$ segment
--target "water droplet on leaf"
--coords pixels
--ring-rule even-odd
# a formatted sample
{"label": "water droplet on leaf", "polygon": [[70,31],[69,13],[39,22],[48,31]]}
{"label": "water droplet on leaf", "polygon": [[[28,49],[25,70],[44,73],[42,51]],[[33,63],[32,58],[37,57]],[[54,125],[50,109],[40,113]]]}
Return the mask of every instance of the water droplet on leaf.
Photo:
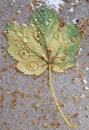
{"label": "water droplet on leaf", "polygon": [[57,39],[59,38],[59,34],[57,32],[55,35],[56,40]]}
{"label": "water droplet on leaf", "polygon": [[53,19],[49,18],[49,22],[50,21]]}
{"label": "water droplet on leaf", "polygon": [[23,23],[22,25],[25,27],[27,27],[27,24]]}
{"label": "water droplet on leaf", "polygon": [[34,24],[32,22],[31,26],[34,27]]}
{"label": "water droplet on leaf", "polygon": [[26,37],[24,37],[23,42],[26,43],[28,42],[28,38]]}
{"label": "water droplet on leaf", "polygon": [[45,21],[45,24],[46,26],[50,24],[49,23],[48,21]]}
{"label": "water droplet on leaf", "polygon": [[38,46],[40,46],[39,42],[37,45]]}
{"label": "water droplet on leaf", "polygon": [[36,23],[37,21],[37,19],[33,19],[35,20]]}
{"label": "water droplet on leaf", "polygon": [[38,69],[39,65],[38,64],[34,62],[31,62],[27,64],[27,68],[32,71],[36,71]]}
{"label": "water droplet on leaf", "polygon": [[17,32],[17,34],[20,38],[22,35],[22,33],[21,32]]}
{"label": "water droplet on leaf", "polygon": [[34,37],[35,35],[36,40],[40,40],[41,36],[41,35],[40,31],[36,31],[38,32],[35,32]]}
{"label": "water droplet on leaf", "polygon": [[23,50],[19,51],[19,54],[21,58],[26,59],[29,57],[29,52],[26,50]]}

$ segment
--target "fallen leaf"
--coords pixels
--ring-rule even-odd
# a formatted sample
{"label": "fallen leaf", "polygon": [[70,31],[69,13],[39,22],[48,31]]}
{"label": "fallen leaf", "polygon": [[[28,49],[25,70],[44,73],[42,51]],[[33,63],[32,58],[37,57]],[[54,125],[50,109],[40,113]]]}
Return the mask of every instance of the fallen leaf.
{"label": "fallen leaf", "polygon": [[7,37],[9,45],[8,52],[12,57],[18,61],[17,66],[18,70],[28,75],[37,75],[35,76],[42,74],[48,67],[49,73],[50,86],[52,91],[52,95],[54,99],[55,103],[58,108],[58,109],[68,125],[73,128],[77,127],[75,126],[77,125],[72,125],[64,115],[56,98],[52,84],[51,71],[52,70],[53,70],[60,73],[65,71],[65,70],[74,66],[75,66],[76,63],[74,59],[77,54],[78,54],[80,47],[80,41],[81,39],[79,29],[76,25],[69,24],[64,26],[63,28],[60,28],[60,19],[57,13],[51,9],[50,9],[46,7],[41,7],[40,9],[36,10],[36,12],[31,16],[30,21],[29,27],[24,26],[17,23],[9,23],[7,26]]}

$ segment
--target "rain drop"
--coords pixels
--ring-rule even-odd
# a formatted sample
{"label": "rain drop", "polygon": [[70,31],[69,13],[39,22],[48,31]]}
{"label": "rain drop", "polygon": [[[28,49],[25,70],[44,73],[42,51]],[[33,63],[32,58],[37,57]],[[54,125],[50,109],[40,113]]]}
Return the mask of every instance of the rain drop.
{"label": "rain drop", "polygon": [[41,35],[40,31],[36,31],[38,32],[35,32],[34,37],[35,35],[36,40],[40,40],[41,36]]}
{"label": "rain drop", "polygon": [[59,34],[57,32],[55,35],[56,40],[57,39],[59,38]]}
{"label": "rain drop", "polygon": [[24,59],[27,59],[29,56],[29,52],[26,50],[23,50],[19,51],[19,56]]}
{"label": "rain drop", "polygon": [[37,21],[37,19],[33,19],[35,20],[36,23]]}
{"label": "rain drop", "polygon": [[15,21],[13,21],[13,23],[18,25],[19,24]]}
{"label": "rain drop", "polygon": [[39,47],[40,45],[38,42],[37,46]]}
{"label": "rain drop", "polygon": [[49,22],[50,21],[53,19],[49,18]]}
{"label": "rain drop", "polygon": [[20,38],[22,35],[22,33],[21,32],[17,32],[17,34]]}
{"label": "rain drop", "polygon": [[49,23],[48,21],[45,21],[45,24],[46,26],[50,24]]}
{"label": "rain drop", "polygon": [[34,27],[34,24],[32,22],[31,26]]}
{"label": "rain drop", "polygon": [[21,24],[25,27],[27,27],[27,25],[25,23]]}
{"label": "rain drop", "polygon": [[21,14],[21,11],[19,10],[16,11],[17,14]]}
{"label": "rain drop", "polygon": [[27,68],[32,71],[36,71],[38,69],[39,65],[35,62],[32,62],[31,60],[31,62],[27,64]]}
{"label": "rain drop", "polygon": [[24,37],[23,42],[26,43],[28,42],[28,38],[26,37]]}

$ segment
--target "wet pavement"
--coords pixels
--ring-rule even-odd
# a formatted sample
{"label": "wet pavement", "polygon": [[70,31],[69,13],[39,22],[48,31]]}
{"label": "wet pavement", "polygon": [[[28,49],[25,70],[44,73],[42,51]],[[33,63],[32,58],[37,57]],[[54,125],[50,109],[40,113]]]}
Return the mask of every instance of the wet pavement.
{"label": "wet pavement", "polygon": [[[5,36],[6,24],[16,20],[20,24],[29,25],[29,19],[35,8],[37,8],[37,1],[25,0],[0,0],[0,130],[57,130],[72,130],[66,124],[63,119],[58,112],[51,95],[51,91],[49,86],[48,75],[48,71],[44,72],[41,76],[37,77],[31,76],[27,76],[17,70],[14,66],[16,62],[7,52],[8,44]],[[63,111],[70,121],[70,122],[79,124],[76,130],[89,130],[89,0],[69,0],[71,1],[65,0],[59,2],[60,5],[57,4],[56,0],[50,2],[46,1],[46,4],[57,10],[60,17],[64,19],[65,23],[76,23],[80,26],[82,26],[82,30],[81,47],[78,56],[76,56],[76,60],[77,66],[70,69],[64,73],[60,74],[52,72],[53,83],[56,95],[59,102]],[[40,4],[44,4],[44,1],[40,1],[38,5]],[[55,5],[50,5],[51,3]]]}

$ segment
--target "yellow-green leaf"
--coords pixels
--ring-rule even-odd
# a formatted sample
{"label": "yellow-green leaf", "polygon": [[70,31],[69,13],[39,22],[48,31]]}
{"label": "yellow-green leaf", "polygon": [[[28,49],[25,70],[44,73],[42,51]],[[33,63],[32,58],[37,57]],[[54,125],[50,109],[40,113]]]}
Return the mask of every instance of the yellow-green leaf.
{"label": "yellow-green leaf", "polygon": [[77,125],[72,125],[68,120],[63,113],[55,95],[54,90],[52,84],[51,73],[51,69],[55,71],[60,73],[69,68],[74,66],[75,64],[75,57],[78,53],[80,48],[80,36],[79,27],[78,29],[77,25],[72,25],[70,24],[66,25],[62,28],[60,28],[60,19],[57,13],[51,9],[50,9],[46,7],[41,7],[40,9],[36,10],[36,12],[31,16],[30,21],[29,27],[26,27],[17,23],[9,23],[7,26],[7,38],[9,45],[8,52],[12,57],[18,61],[17,66],[16,66],[19,70],[20,71],[27,75],[39,75],[41,74],[48,68],[49,75],[50,85],[52,91],[52,95],[54,99],[56,105],[62,116],[66,122],[70,127],[75,128],[76,126]]}

